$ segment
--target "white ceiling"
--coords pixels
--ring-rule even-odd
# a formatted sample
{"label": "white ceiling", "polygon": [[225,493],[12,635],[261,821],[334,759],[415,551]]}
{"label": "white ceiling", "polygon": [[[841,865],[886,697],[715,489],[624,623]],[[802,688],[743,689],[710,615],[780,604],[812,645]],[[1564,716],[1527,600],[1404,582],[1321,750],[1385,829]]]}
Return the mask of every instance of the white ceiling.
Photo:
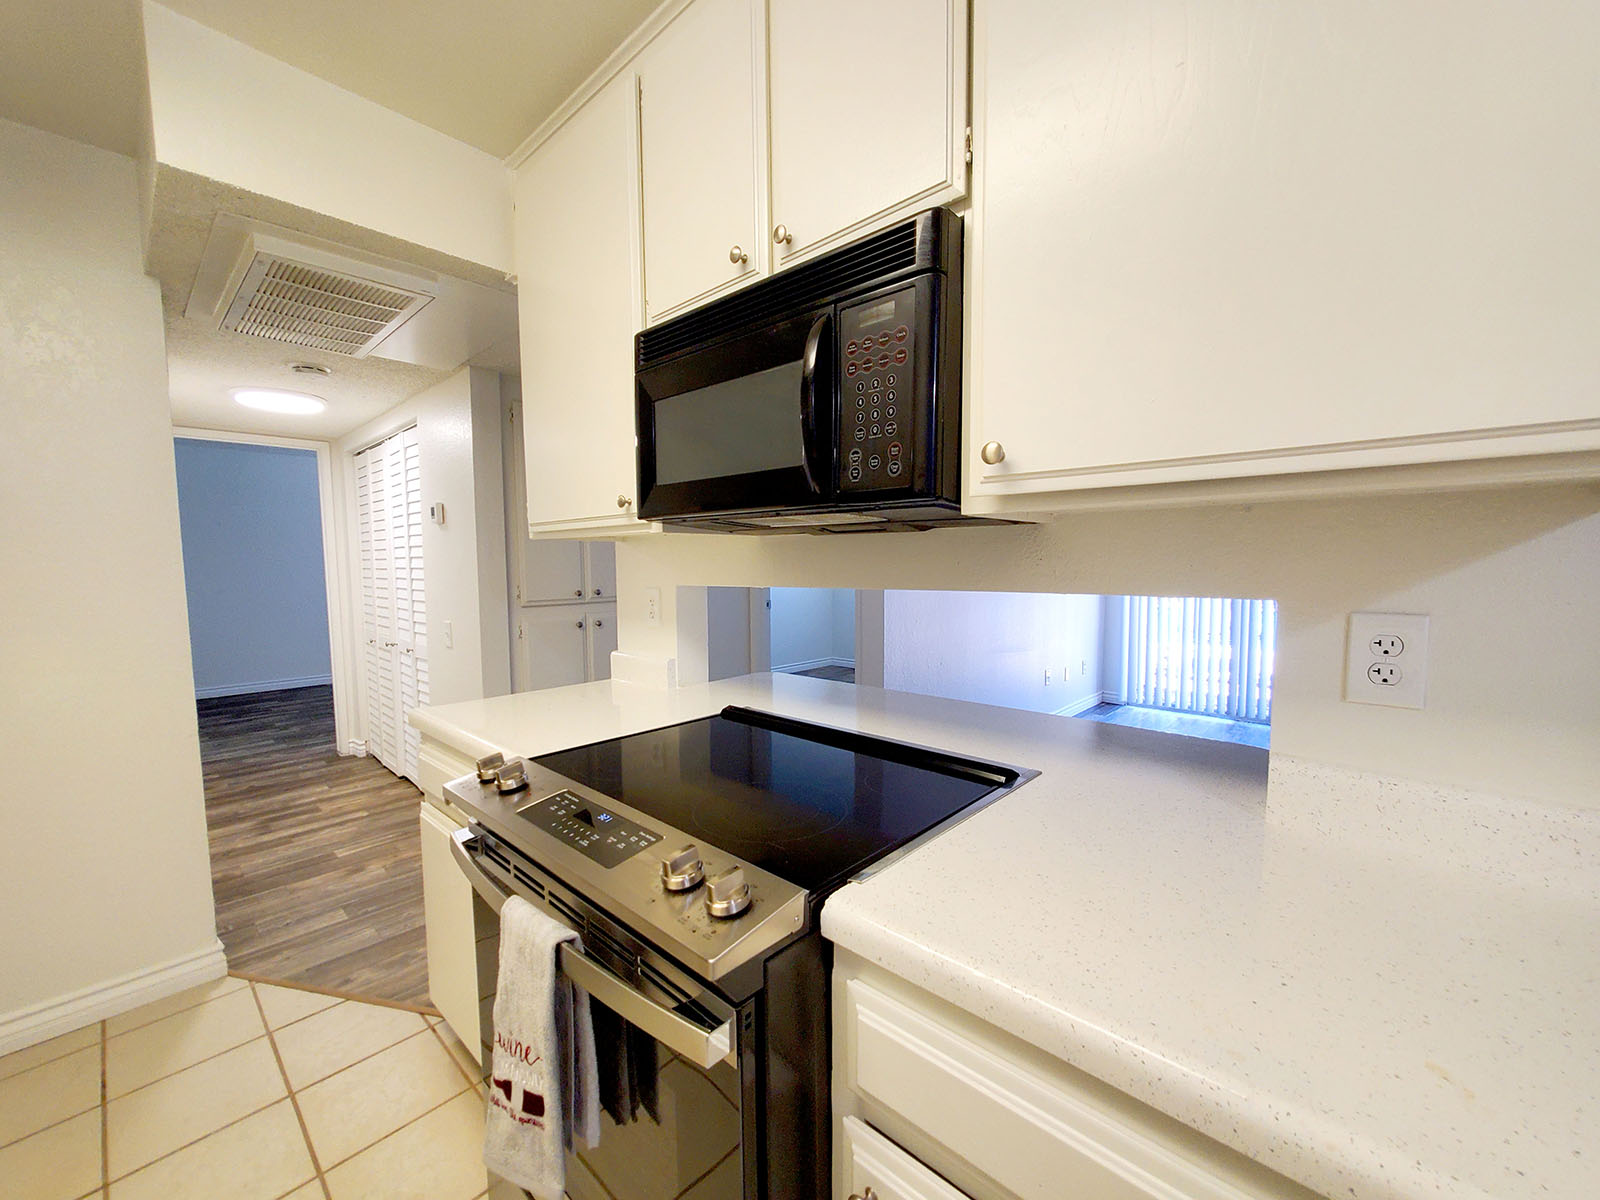
{"label": "white ceiling", "polygon": [[[159,170],[148,266],[160,283],[165,317],[173,425],[178,426],[329,440],[343,436],[414,394],[445,379],[465,362],[504,372],[517,371],[516,304],[510,287],[492,271],[387,236],[164,166]],[[366,254],[408,263],[436,277],[439,296],[364,359],[355,359],[221,331],[185,316],[197,269],[219,212],[265,222]],[[314,393],[329,402],[326,411],[312,416],[275,415],[243,408],[232,399],[231,390],[245,385]],[[330,367],[329,377],[299,376],[289,369],[297,361]]]}
{"label": "white ceiling", "polygon": [[137,0],[8,0],[0,5],[0,116],[124,155],[136,156],[142,145],[148,107],[147,79],[140,11]]}
{"label": "white ceiling", "polygon": [[657,6],[659,0],[375,0],[162,0],[164,6],[292,65],[499,157],[512,152]]}

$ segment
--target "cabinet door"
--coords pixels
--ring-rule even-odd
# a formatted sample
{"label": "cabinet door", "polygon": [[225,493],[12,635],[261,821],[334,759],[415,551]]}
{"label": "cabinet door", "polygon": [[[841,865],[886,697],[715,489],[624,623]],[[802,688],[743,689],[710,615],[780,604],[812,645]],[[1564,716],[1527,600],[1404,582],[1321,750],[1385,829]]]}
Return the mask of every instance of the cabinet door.
{"label": "cabinet door", "polygon": [[583,566],[583,543],[570,541],[536,540],[523,537],[519,558],[518,599],[524,605],[564,601],[570,603],[586,596]]}
{"label": "cabinet door", "polygon": [[843,1165],[844,1188],[850,1195],[863,1196],[870,1190],[877,1200],[971,1200],[965,1193],[956,1188],[910,1154],[857,1118],[848,1115],[842,1120],[845,1146],[845,1161]]}
{"label": "cabinet door", "polygon": [[518,274],[526,476],[530,526],[553,532],[580,532],[588,527],[637,532],[646,528],[632,516],[635,487],[633,346],[638,314],[635,111],[632,76],[624,72],[582,107],[518,168],[515,178],[514,248]]}
{"label": "cabinet door", "polygon": [[[1600,32],[1600,7],[1541,10],[1480,4],[1452,10],[1448,53],[1439,52],[1437,21],[1427,5],[1385,5],[1377,24],[1338,0],[1275,6],[1268,22],[1254,0],[1227,0],[1198,7],[1106,5],[1089,0],[999,0],[976,7],[976,290],[964,468],[970,497],[1487,457],[1600,446],[1600,340],[1592,335],[1600,303],[1600,229],[1590,200],[1600,188],[1595,139],[1575,132],[1600,125],[1592,49]],[[980,447],[1000,442],[1003,461],[982,462]]]}
{"label": "cabinet door", "polygon": [[590,681],[610,678],[610,654],[617,649],[616,609],[614,605],[590,606],[584,610],[587,637],[586,648],[586,678]]}
{"label": "cabinet door", "polygon": [[592,598],[616,599],[616,565],[614,544],[609,542],[592,542],[585,544],[584,550],[586,563],[588,595]]}
{"label": "cabinet door", "polygon": [[965,133],[967,117],[967,5],[964,0],[770,0],[771,218],[792,240],[777,245],[778,266],[843,240],[899,211],[916,211],[965,194]]}
{"label": "cabinet door", "polygon": [[586,607],[562,606],[543,609],[523,609],[517,616],[518,635],[517,652],[522,658],[521,678],[527,681],[528,691],[585,682],[587,678],[588,652]]}
{"label": "cabinet door", "polygon": [[450,836],[457,826],[426,801],[420,804],[421,855],[429,998],[462,1044],[475,1050],[480,1044],[479,1001],[473,889],[452,858]]}
{"label": "cabinet door", "polygon": [[752,0],[696,0],[649,46],[636,65],[638,75],[645,312],[652,322],[741,282],[763,269],[768,244],[758,214],[758,165],[761,160],[757,119],[755,20]]}

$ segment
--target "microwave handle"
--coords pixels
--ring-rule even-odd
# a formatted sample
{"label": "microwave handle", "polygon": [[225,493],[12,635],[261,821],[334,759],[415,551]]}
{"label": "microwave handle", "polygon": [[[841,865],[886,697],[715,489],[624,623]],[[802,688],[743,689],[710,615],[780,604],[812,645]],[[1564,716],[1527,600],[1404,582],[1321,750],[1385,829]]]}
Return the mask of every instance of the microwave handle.
{"label": "microwave handle", "polygon": [[801,399],[803,465],[806,477],[812,491],[820,495],[824,492],[818,478],[816,372],[823,338],[827,333],[831,324],[831,312],[823,312],[813,323],[806,340],[802,364]]}

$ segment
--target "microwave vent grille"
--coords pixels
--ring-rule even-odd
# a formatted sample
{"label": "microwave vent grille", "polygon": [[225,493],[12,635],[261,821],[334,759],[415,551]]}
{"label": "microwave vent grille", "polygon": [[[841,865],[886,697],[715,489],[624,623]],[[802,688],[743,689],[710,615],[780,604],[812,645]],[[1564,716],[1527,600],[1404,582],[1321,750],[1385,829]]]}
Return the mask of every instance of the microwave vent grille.
{"label": "microwave vent grille", "polygon": [[637,337],[637,365],[641,368],[666,360],[688,349],[702,347],[761,322],[791,315],[809,305],[835,298],[854,287],[888,283],[898,274],[937,265],[936,250],[930,243],[931,213],[924,214],[813,261],[784,271],[741,292],[643,332]]}

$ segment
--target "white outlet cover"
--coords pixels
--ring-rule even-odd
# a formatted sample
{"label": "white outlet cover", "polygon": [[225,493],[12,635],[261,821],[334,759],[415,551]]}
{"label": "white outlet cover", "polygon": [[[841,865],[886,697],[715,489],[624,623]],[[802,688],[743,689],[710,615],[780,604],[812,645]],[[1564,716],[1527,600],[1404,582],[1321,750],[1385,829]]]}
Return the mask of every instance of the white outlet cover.
{"label": "white outlet cover", "polygon": [[[1349,702],[1405,708],[1422,709],[1425,703],[1429,641],[1429,617],[1424,614],[1352,613],[1349,617],[1346,663],[1345,698]],[[1399,671],[1398,683],[1378,684],[1368,673],[1375,663]],[[1398,637],[1404,647],[1399,654],[1384,656],[1374,649],[1375,640],[1389,636]]]}
{"label": "white outlet cover", "polygon": [[645,589],[644,593],[645,603],[645,625],[650,626],[659,626],[660,622],[661,598],[661,591],[659,587]]}

